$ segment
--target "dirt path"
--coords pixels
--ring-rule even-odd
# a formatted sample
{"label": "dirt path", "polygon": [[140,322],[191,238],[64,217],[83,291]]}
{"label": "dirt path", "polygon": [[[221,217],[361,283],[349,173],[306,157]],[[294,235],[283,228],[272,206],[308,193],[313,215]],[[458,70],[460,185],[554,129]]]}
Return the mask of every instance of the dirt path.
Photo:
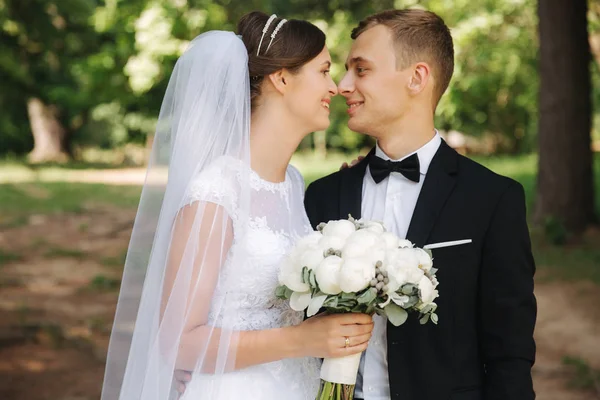
{"label": "dirt path", "polygon": [[[5,251],[0,273],[0,400],[90,400],[99,398],[103,375],[104,358],[117,295],[117,285],[135,211],[96,207],[76,215],[36,216],[29,224],[0,233],[0,250]],[[593,389],[581,390],[567,388],[575,374],[561,362],[564,356],[575,357],[600,370],[600,292],[597,286],[584,283],[539,283],[536,288],[539,307],[537,331],[538,360],[534,370],[535,387],[540,400],[599,400],[600,396]]]}

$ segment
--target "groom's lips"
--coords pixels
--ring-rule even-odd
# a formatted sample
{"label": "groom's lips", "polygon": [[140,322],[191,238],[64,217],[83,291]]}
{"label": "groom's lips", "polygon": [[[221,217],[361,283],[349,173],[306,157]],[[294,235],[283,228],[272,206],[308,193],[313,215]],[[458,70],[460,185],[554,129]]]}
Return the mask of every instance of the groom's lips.
{"label": "groom's lips", "polygon": [[357,110],[359,108],[364,104],[364,102],[358,101],[348,101],[347,103],[348,107],[347,111],[350,116],[352,116]]}

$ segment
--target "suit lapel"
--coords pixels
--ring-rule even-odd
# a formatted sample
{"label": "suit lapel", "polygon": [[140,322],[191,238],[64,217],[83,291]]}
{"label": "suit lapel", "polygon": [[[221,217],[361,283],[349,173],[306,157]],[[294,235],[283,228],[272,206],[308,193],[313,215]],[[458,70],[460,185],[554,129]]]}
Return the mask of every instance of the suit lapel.
{"label": "suit lapel", "polygon": [[343,170],[341,176],[341,186],[339,204],[340,215],[339,218],[343,219],[348,218],[348,214],[357,219],[361,218],[362,196],[363,182],[369,158],[375,153],[374,147],[365,158],[359,163],[356,166]]}
{"label": "suit lapel", "polygon": [[426,174],[424,182],[413,214],[411,220],[407,234],[407,239],[414,243],[418,247],[424,246],[434,226],[436,220],[455,185],[456,179],[458,156],[456,152],[452,149],[443,140],[432,161]]}

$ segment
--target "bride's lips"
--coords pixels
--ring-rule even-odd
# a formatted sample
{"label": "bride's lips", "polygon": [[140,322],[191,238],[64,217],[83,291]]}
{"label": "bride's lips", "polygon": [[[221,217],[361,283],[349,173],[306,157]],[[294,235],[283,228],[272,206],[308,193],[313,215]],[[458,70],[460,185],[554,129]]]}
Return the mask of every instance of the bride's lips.
{"label": "bride's lips", "polygon": [[328,111],[330,110],[330,106],[331,100],[329,98],[325,98],[321,100],[321,106],[328,110]]}
{"label": "bride's lips", "polygon": [[365,103],[361,101],[348,101],[347,103],[348,107],[347,111],[350,116],[351,116],[356,113],[359,108]]}

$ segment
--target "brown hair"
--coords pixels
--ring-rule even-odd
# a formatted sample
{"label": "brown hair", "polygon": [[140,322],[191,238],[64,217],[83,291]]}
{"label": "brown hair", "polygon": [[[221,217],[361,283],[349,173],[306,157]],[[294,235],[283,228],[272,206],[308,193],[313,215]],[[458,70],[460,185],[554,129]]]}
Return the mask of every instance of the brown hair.
{"label": "brown hair", "polygon": [[293,73],[297,73],[301,67],[319,55],[325,46],[325,35],[319,28],[307,21],[290,19],[280,28],[267,53],[267,48],[271,39],[271,35],[282,18],[276,18],[270,25],[264,36],[258,57],[257,52],[262,35],[262,31],[269,17],[266,13],[255,11],[244,15],[237,24],[237,32],[241,37],[248,51],[249,76],[251,87],[252,110],[256,107],[256,101],[261,93],[261,86],[266,76],[282,69],[286,69]]}
{"label": "brown hair", "polygon": [[357,27],[353,29],[351,36],[353,40],[365,31],[377,25],[383,25],[389,28],[392,32],[396,49],[397,68],[403,69],[418,61],[425,61],[430,65],[436,84],[434,91],[436,98],[435,104],[437,104],[449,85],[454,69],[454,53],[452,37],[449,29],[441,18],[433,12],[416,9],[406,9],[402,10],[388,10],[373,15],[361,21]]}

